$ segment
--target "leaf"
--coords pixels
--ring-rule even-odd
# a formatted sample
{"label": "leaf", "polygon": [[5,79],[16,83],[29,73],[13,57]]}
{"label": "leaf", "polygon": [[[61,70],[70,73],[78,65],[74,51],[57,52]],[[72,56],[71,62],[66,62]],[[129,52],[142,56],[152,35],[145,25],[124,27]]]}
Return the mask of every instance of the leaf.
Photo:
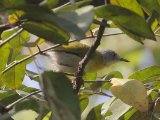
{"label": "leaf", "polygon": [[124,115],[120,117],[120,120],[130,120],[130,118],[138,111],[134,108],[130,109],[132,110],[127,111]]}
{"label": "leaf", "polygon": [[[74,11],[76,12],[69,12],[59,13],[57,14],[59,17],[69,21],[77,25],[79,29],[80,28],[83,32],[84,34],[89,28],[90,27],[93,20],[94,15],[93,6],[89,5],[91,6],[86,6],[78,9],[76,10]],[[73,37],[78,38],[73,34],[72,33]],[[62,22],[61,24],[63,24]]]}
{"label": "leaf", "polygon": [[137,0],[142,7],[145,11],[146,12],[150,15],[151,15],[153,11],[159,12],[158,13],[160,16],[160,4],[159,0]]}
{"label": "leaf", "polygon": [[128,1],[124,0],[111,0],[111,4],[120,6],[128,9],[135,12],[136,13],[143,17],[144,15],[142,10],[141,7],[136,0],[135,1],[131,0],[126,0]]}
{"label": "leaf", "polygon": [[51,10],[44,6],[40,6],[32,4],[26,4],[22,5],[18,5],[13,7],[8,8],[8,10],[21,10],[27,13],[31,12],[36,13],[37,12],[41,14],[47,14],[45,13],[49,14],[53,14],[52,10]]}
{"label": "leaf", "polygon": [[113,77],[116,78],[123,78],[122,72],[121,74],[119,71],[112,71],[108,73],[107,76],[112,76],[113,79]]}
{"label": "leaf", "polygon": [[97,106],[92,109],[89,113],[86,119],[87,120],[105,120],[103,116],[101,114],[100,115],[101,111],[102,104],[101,104]]}
{"label": "leaf", "polygon": [[16,5],[21,5],[26,4],[26,0],[0,0],[0,5],[1,3],[2,8],[5,7],[10,7]]}
{"label": "leaf", "polygon": [[124,103],[119,99],[118,99],[114,101],[110,106],[108,110],[110,113],[111,111],[111,115],[109,116],[107,116],[106,115],[105,120],[117,120],[125,113],[132,107]]}
{"label": "leaf", "polygon": [[69,35],[64,31],[61,30],[63,29],[60,29],[54,25],[53,25],[49,23],[42,22],[40,23],[32,21],[28,22],[25,22],[22,26],[23,28],[31,33],[43,38],[47,40],[56,44],[56,43],[59,44],[67,44],[69,39]]}
{"label": "leaf", "polygon": [[81,113],[84,111],[87,106],[89,102],[89,96],[87,95],[81,95],[80,98],[80,105]]}
{"label": "leaf", "polygon": [[45,120],[49,120],[51,116],[51,112],[50,112],[42,119]]}
{"label": "leaf", "polygon": [[10,8],[13,9],[18,10],[22,10],[26,13],[21,17],[22,20],[26,19],[30,21],[39,22],[40,22],[39,25],[42,22],[44,22],[48,24],[56,25],[58,27],[59,25],[59,29],[66,30],[64,31],[69,32],[74,35],[76,39],[80,39],[84,38],[85,34],[81,29],[81,28],[78,27],[77,24],[75,24],[73,20],[71,19],[73,18],[69,18],[72,20],[68,21],[67,19],[64,19],[55,15],[52,11],[44,7],[39,6],[35,5],[24,5],[22,6],[18,6]]}
{"label": "leaf", "polygon": [[137,80],[130,79],[126,79],[112,78],[111,81],[112,84],[111,89],[112,94],[114,95],[125,103],[132,106],[142,112],[146,112],[148,110],[149,104],[149,103],[147,95],[147,91],[144,86],[142,82]]}
{"label": "leaf", "polygon": [[[18,35],[11,39],[8,43],[10,47],[10,58],[8,59],[8,63],[9,63],[15,60],[15,59],[20,53],[23,48],[22,44],[28,43],[26,42],[30,40],[30,38],[29,33],[27,31],[23,30],[23,31],[18,34]],[[16,33],[19,29],[20,28],[13,28],[8,30],[7,30],[2,33],[1,36],[2,40],[4,40],[8,38],[12,35]]]}
{"label": "leaf", "polygon": [[[15,110],[17,112],[23,110],[30,110],[30,109],[34,111],[39,112],[39,106],[40,108],[39,104],[40,105],[38,101],[36,99],[32,98],[28,99],[26,99],[23,101],[17,104],[16,103]],[[42,103],[41,104],[42,106]]]}
{"label": "leaf", "polygon": [[104,117],[107,112],[109,108],[112,103],[112,102],[117,98],[113,97],[112,98],[108,100],[108,101],[104,103],[101,109],[101,113]]}
{"label": "leaf", "polygon": [[[104,18],[108,20],[112,20],[116,25],[122,29],[125,33],[139,42],[140,42],[144,41],[141,39],[142,38],[147,38],[155,40],[155,37],[153,32],[149,26],[146,22],[145,19],[140,16],[132,11],[131,11],[128,9],[117,6],[112,5],[108,5],[106,6],[101,6],[96,8],[95,11],[96,15],[99,17],[100,17]],[[137,40],[133,35],[138,37],[138,38]],[[142,37],[140,38],[139,40],[139,37]]]}
{"label": "leaf", "polygon": [[[1,80],[5,87],[12,89],[15,89],[22,85],[22,82],[24,78],[26,69],[26,65],[32,61],[34,59],[30,59],[26,61],[25,61],[21,63],[20,63],[14,67],[4,73],[0,76],[1,78]],[[20,60],[22,59],[27,56],[25,55],[20,55],[15,59]],[[17,61],[13,62],[14,63]]]}
{"label": "leaf", "polygon": [[4,70],[7,64],[9,55],[10,53],[10,46],[7,44],[6,44],[1,47],[0,48],[0,62],[1,60],[0,67],[0,73]]}
{"label": "leaf", "polygon": [[97,76],[97,73],[95,72],[89,72],[85,73],[85,75],[83,77],[84,80],[96,80]]}
{"label": "leaf", "polygon": [[57,120],[80,120],[80,112],[79,101],[77,95],[73,92],[70,81],[69,80],[63,73],[55,73],[51,71],[47,71],[42,74],[43,82],[43,88],[42,88],[47,101],[48,101],[50,108],[54,114]]}
{"label": "leaf", "polygon": [[147,82],[156,81],[154,80],[159,79],[160,75],[160,67],[158,66],[150,66],[152,67],[148,67],[141,70],[135,72],[128,77],[130,79],[135,79],[140,80],[145,83]]}
{"label": "leaf", "polygon": [[5,91],[1,90],[0,93],[0,102],[1,104],[6,106],[7,105],[12,103],[17,100],[21,98],[22,97],[18,95],[15,91],[12,91],[8,92],[10,91]]}
{"label": "leaf", "polygon": [[30,110],[25,110],[21,111],[13,115],[12,118],[15,120],[23,120],[21,119],[26,120],[34,120],[38,117],[38,113],[34,112],[36,111]]}
{"label": "leaf", "polygon": [[[53,8],[58,4],[59,0],[49,0],[42,2],[45,4],[42,5],[46,6],[51,9],[52,8]],[[44,3],[44,2],[45,2],[46,3]]]}

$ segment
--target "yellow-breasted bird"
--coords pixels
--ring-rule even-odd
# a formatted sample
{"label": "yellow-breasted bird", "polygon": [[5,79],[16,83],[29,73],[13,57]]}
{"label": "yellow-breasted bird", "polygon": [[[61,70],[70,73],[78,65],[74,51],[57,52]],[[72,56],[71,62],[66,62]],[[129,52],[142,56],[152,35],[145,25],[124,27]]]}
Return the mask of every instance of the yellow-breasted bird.
{"label": "yellow-breasted bird", "polygon": [[[51,57],[52,63],[52,69],[53,71],[62,72],[69,72],[71,73],[76,72],[78,65],[79,61],[83,58],[86,52],[88,51],[89,47],[88,45],[83,44],[79,42],[73,42],[68,45],[64,45],[53,50],[54,51],[47,52],[47,54]],[[115,52],[111,50],[106,50],[102,51],[96,50],[96,52],[92,55],[90,60],[85,69],[85,72],[95,72],[108,66],[112,64],[120,61],[129,62],[129,61],[121,57]]]}

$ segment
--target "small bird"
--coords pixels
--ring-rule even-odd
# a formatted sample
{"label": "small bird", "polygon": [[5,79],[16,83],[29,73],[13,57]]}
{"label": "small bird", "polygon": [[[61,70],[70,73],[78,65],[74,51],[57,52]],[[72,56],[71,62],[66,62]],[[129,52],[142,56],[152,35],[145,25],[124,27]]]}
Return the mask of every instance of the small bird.
{"label": "small bird", "polygon": [[[55,49],[53,51],[47,52],[47,55],[51,58],[52,64],[51,68],[53,71],[60,72],[67,72],[72,73],[76,72],[76,71],[78,67],[79,62],[84,56],[87,51],[88,51],[89,47],[88,45],[83,44],[79,42],[71,42],[73,43],[69,43],[69,45],[62,45],[62,46]],[[85,67],[85,72],[97,72],[97,71],[109,66],[112,64],[120,61],[129,62],[128,60],[121,57],[115,52],[111,50],[106,50],[102,51],[96,50],[96,52],[92,55],[90,60],[87,64],[86,69]]]}

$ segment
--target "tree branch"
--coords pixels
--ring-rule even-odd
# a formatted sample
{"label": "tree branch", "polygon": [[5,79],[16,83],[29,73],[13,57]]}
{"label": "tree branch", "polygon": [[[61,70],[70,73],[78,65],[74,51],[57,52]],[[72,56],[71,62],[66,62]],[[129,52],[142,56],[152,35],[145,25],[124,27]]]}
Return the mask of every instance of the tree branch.
{"label": "tree branch", "polygon": [[13,34],[5,40],[0,43],[0,47],[1,47],[7,43],[8,42],[15,37],[24,30],[22,28],[17,31],[17,32]]}
{"label": "tree branch", "polygon": [[111,82],[111,80],[85,80],[84,83],[100,83]]}
{"label": "tree branch", "polygon": [[100,44],[100,42],[102,38],[105,28],[104,24],[106,24],[106,20],[103,19],[102,21],[102,25],[100,25],[97,36],[96,40],[94,42],[90,48],[87,52],[84,57],[79,63],[79,64],[76,75],[75,74],[76,78],[73,82],[73,87],[78,94],[80,88],[83,83],[83,81],[82,77],[84,73],[84,70],[92,55],[96,50],[97,48]]}
{"label": "tree branch", "polygon": [[39,93],[43,91],[40,90],[37,90],[37,91],[30,93],[30,94],[23,97],[10,104],[3,108],[3,111],[4,113],[9,111],[11,109],[18,103],[26,99],[27,98],[31,97],[31,96]]}

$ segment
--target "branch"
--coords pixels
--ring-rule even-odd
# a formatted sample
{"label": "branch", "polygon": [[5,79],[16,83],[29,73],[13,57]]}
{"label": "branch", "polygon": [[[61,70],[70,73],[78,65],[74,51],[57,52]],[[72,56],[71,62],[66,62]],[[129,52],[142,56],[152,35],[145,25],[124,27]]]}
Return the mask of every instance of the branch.
{"label": "branch", "polygon": [[17,22],[16,22],[12,24],[8,23],[0,25],[0,34],[4,31],[8,29],[13,28],[15,26],[21,25],[19,24],[22,22],[19,21]]}
{"label": "branch", "polygon": [[100,83],[111,82],[111,80],[85,80],[84,83]]}
{"label": "branch", "polygon": [[78,93],[78,92],[80,88],[83,83],[83,81],[82,77],[84,73],[84,70],[92,55],[96,50],[97,48],[100,44],[100,42],[102,38],[105,28],[105,26],[103,24],[106,24],[106,22],[103,18],[102,22],[102,25],[100,25],[97,36],[96,40],[94,42],[90,48],[87,52],[84,57],[79,63],[78,70],[77,68],[76,78],[73,82],[73,87],[77,93]]}
{"label": "branch", "polygon": [[27,98],[31,97],[31,96],[39,93],[43,91],[39,90],[36,90],[38,91],[33,92],[28,95],[25,96],[10,104],[3,108],[3,112],[7,112],[15,106],[15,105],[24,100]]}
{"label": "branch", "polygon": [[22,28],[17,31],[17,32],[13,34],[5,40],[0,43],[0,47],[1,47],[7,43],[8,42],[15,37],[24,30]]}

